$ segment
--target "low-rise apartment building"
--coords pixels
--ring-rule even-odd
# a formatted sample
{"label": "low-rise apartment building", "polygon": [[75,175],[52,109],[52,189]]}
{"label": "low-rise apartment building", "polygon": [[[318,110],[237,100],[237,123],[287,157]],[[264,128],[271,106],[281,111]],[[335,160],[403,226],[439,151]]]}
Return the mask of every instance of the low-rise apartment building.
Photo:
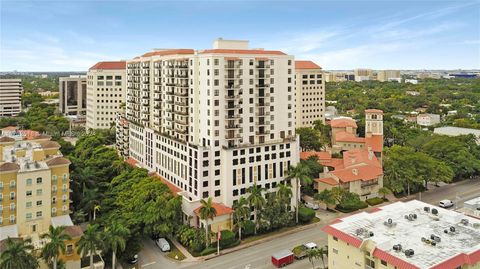
{"label": "low-rise apartment building", "polygon": [[328,268],[342,268],[389,269],[399,268],[412,269],[469,269],[480,268],[480,220],[470,217],[454,211],[441,208],[416,200],[406,202],[398,202],[378,208],[369,213],[363,212],[338,219],[322,229],[328,234]]}
{"label": "low-rise apartment building", "polygon": [[23,90],[21,79],[0,79],[0,117],[7,117],[16,116],[22,111],[21,98]]}
{"label": "low-rise apartment building", "polygon": [[87,130],[92,129],[109,129],[115,122],[116,114],[122,110],[126,97],[126,61],[117,61],[115,62],[100,62],[91,67],[87,74],[87,115],[86,126]]}
{"label": "low-rise apartment building", "polygon": [[296,114],[296,128],[303,127],[312,127],[314,122],[318,120],[325,122],[324,112],[325,108],[325,82],[323,72],[321,67],[311,61],[295,61],[295,86],[296,108],[295,106]]}

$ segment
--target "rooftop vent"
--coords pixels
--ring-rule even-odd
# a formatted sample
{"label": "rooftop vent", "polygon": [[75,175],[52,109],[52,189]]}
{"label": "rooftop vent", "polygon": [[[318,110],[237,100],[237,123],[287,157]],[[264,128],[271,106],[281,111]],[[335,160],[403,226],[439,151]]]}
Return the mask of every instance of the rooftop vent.
{"label": "rooftop vent", "polygon": [[433,241],[440,243],[441,242],[441,238],[440,237],[433,234],[431,234],[430,239]]}
{"label": "rooftop vent", "polygon": [[469,220],[467,219],[461,219],[461,224],[466,225],[470,224],[469,223]]}
{"label": "rooftop vent", "polygon": [[402,245],[400,244],[396,244],[394,245],[393,246],[393,251],[394,249],[397,253],[398,252],[402,251]]}
{"label": "rooftop vent", "polygon": [[358,175],[358,169],[352,169],[352,173],[355,175]]}
{"label": "rooftop vent", "polygon": [[438,215],[438,210],[434,208],[431,210],[432,215],[433,214],[434,215]]}
{"label": "rooftop vent", "polygon": [[417,219],[417,215],[415,214],[411,214],[403,216],[406,217],[404,218],[410,221],[415,221],[413,220]]}
{"label": "rooftop vent", "polygon": [[34,163],[35,168],[40,168],[40,164],[36,161]]}
{"label": "rooftop vent", "polygon": [[410,257],[414,255],[414,250],[412,249],[406,249],[404,252],[406,256],[406,257]]}
{"label": "rooftop vent", "polygon": [[426,207],[428,206],[424,207],[424,211],[426,212],[430,212],[430,207]]}
{"label": "rooftop vent", "polygon": [[384,225],[388,227],[392,227],[396,226],[396,222],[395,224],[391,218],[388,219],[388,220],[384,222]]}

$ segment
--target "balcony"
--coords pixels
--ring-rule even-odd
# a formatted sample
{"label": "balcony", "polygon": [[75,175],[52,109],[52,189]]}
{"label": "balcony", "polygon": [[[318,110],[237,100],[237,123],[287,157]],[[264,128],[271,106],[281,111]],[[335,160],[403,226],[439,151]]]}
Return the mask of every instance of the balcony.
{"label": "balcony", "polygon": [[183,116],[188,116],[189,112],[188,114],[188,111],[176,110],[175,113]]}
{"label": "balcony", "polygon": [[188,122],[186,121],[178,120],[173,121],[177,124],[184,126],[188,126]]}
{"label": "balcony", "polygon": [[235,100],[240,98],[240,96],[238,95],[225,95],[225,99],[228,100]]}
{"label": "balcony", "polygon": [[239,109],[240,107],[240,105],[225,105],[225,109],[228,110]]}
{"label": "balcony", "polygon": [[264,122],[260,121],[255,123],[257,124],[255,125],[265,126],[270,125],[270,121],[262,121]]}
{"label": "balcony", "polygon": [[225,127],[225,129],[237,129],[241,128],[239,124],[227,124]]}
{"label": "balcony", "polygon": [[236,134],[230,135],[227,134],[225,137],[226,140],[232,140],[239,139],[241,138],[240,134]]}
{"label": "balcony", "polygon": [[183,129],[175,128],[175,132],[182,134],[186,134],[188,131],[185,129]]}
{"label": "balcony", "polygon": [[225,119],[237,119],[241,118],[241,115],[238,114],[230,115],[227,114],[225,117]]}
{"label": "balcony", "polygon": [[266,130],[262,131],[257,131],[255,132],[257,136],[258,135],[267,135],[271,132],[269,130]]}
{"label": "balcony", "polygon": [[186,102],[175,102],[175,105],[182,107],[188,107],[188,103]]}

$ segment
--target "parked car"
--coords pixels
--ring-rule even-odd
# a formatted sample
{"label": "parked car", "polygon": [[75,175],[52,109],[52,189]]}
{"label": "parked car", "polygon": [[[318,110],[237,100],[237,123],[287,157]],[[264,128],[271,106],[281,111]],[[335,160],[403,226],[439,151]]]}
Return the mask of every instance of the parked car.
{"label": "parked car", "polygon": [[165,238],[160,238],[156,240],[156,245],[162,250],[160,251],[166,252],[170,251],[170,246],[168,242]]}
{"label": "parked car", "polygon": [[274,265],[278,268],[283,267],[289,264],[293,263],[294,259],[294,255],[292,251],[288,250],[283,250],[272,255],[271,260]]}
{"label": "parked car", "polygon": [[320,208],[319,205],[313,202],[305,202],[305,206],[314,210],[316,210]]}
{"label": "parked car", "polygon": [[139,258],[138,254],[135,254],[134,256],[128,259],[128,263],[132,264],[136,264],[138,261],[138,256]]}
{"label": "parked car", "polygon": [[307,251],[309,250],[316,249],[318,248],[316,243],[310,242],[308,243],[306,243],[300,246],[295,248],[292,252],[294,252],[294,257],[299,260],[305,258],[307,255]]}
{"label": "parked car", "polygon": [[443,208],[448,208],[453,206],[454,205],[453,201],[449,200],[443,200],[439,202],[439,206]]}

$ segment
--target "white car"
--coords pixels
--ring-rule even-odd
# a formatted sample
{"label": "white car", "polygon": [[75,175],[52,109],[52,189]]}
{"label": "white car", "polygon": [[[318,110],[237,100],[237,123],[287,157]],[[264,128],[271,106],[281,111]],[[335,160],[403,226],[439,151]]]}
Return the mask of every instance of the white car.
{"label": "white car", "polygon": [[439,206],[443,208],[448,208],[453,206],[454,205],[453,201],[449,200],[443,200],[439,202]]}
{"label": "white car", "polygon": [[316,249],[318,248],[316,243],[310,242],[308,243],[303,244],[304,247],[309,250]]}
{"label": "white car", "polygon": [[170,246],[168,242],[165,238],[160,238],[156,240],[156,245],[160,248],[162,252],[166,252],[170,251]]}
{"label": "white car", "polygon": [[320,208],[318,204],[311,202],[305,202],[305,206],[308,208],[310,208],[314,210],[316,210]]}

